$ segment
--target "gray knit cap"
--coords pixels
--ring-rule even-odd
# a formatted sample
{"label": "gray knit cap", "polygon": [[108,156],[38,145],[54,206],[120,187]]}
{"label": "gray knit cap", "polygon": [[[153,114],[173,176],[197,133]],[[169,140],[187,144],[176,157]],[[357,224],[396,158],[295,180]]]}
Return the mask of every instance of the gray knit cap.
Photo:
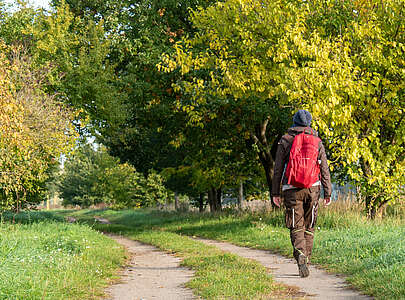
{"label": "gray knit cap", "polygon": [[293,118],[293,127],[310,127],[312,119],[311,113],[305,110],[298,110],[295,114]]}

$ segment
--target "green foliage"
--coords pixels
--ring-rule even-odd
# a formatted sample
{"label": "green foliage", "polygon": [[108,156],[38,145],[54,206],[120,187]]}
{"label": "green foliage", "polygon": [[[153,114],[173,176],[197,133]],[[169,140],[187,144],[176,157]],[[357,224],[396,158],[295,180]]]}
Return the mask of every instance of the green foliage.
{"label": "green foliage", "polygon": [[0,37],[5,43],[9,45],[18,44],[28,47],[32,36],[26,33],[26,29],[30,26],[38,13],[35,9],[29,7],[25,1],[14,1],[14,3],[10,3],[6,6],[0,8]]}
{"label": "green foliage", "polygon": [[[193,95],[193,102],[185,108],[189,111],[195,110],[195,106],[206,103],[208,94],[226,98],[230,95],[237,100],[251,99],[251,101],[261,102],[272,101],[275,106],[285,96],[280,87],[282,66],[274,61],[277,54],[277,43],[284,36],[286,25],[294,21],[296,14],[296,9],[290,1],[265,1],[266,5],[259,1],[234,1],[220,2],[206,9],[193,10],[192,19],[193,24],[200,32],[194,37],[186,37],[180,42],[175,45],[176,54],[171,57],[166,54],[163,63],[158,66],[165,71],[172,71],[178,67],[183,75],[196,71],[205,76],[192,77],[187,81],[180,82],[177,89],[189,95]],[[201,118],[197,114],[196,122]]]}
{"label": "green foliage", "polygon": [[[61,15],[67,15],[65,23],[69,23],[71,11],[79,21],[103,28],[109,43],[102,44],[101,49],[109,48],[108,60],[118,76],[115,80],[123,103],[114,103],[116,109],[128,112],[123,123],[107,117],[98,130],[100,142],[108,147],[111,154],[131,163],[139,171],[146,175],[152,169],[160,171],[166,168],[177,169],[193,168],[191,182],[193,191],[220,187],[243,177],[249,178],[257,174],[256,154],[251,148],[253,143],[260,144],[268,165],[270,148],[281,128],[285,127],[284,114],[278,109],[271,113],[272,118],[268,118],[268,111],[273,111],[274,101],[259,104],[254,100],[247,100],[243,109],[231,99],[215,99],[211,105],[203,108],[206,117],[204,128],[186,126],[189,121],[188,110],[182,108],[177,105],[179,100],[187,102],[188,95],[173,90],[172,85],[179,77],[178,73],[160,73],[156,66],[160,62],[162,53],[173,53],[173,44],[185,35],[193,36],[196,32],[189,20],[190,8],[206,7],[215,1],[172,1],[102,1],[90,2],[70,0],[65,3],[70,7],[69,14],[61,13],[66,9],[63,1],[53,1],[53,5],[60,10]],[[270,123],[263,127],[268,139],[260,137],[253,138],[261,131],[260,123]],[[81,98],[86,107],[92,107],[94,102],[88,103],[89,99]],[[45,46],[54,41],[45,38]],[[266,167],[266,172],[269,177],[270,170]],[[73,24],[74,29],[79,26]]]}
{"label": "green foliage", "polygon": [[[388,1],[381,3],[374,1],[312,1],[308,2],[292,1],[227,0],[207,8],[193,11],[192,22],[199,32],[194,37],[186,36],[174,46],[176,53],[165,55],[158,67],[165,72],[180,71],[182,76],[175,86],[175,92],[189,95],[188,101],[178,100],[177,105],[187,112],[192,122],[204,125],[206,116],[216,116],[211,107],[217,97],[226,103],[231,95],[242,108],[251,100],[259,111],[269,108],[260,104],[267,103],[275,108],[286,106],[307,108],[313,113],[315,127],[320,131],[329,150],[333,168],[344,182],[348,181],[359,187],[370,216],[374,216],[377,209],[399,200],[405,183],[404,120],[404,25],[402,21],[405,9],[403,1]],[[268,115],[270,120],[280,114],[280,108]],[[251,134],[257,146],[262,146],[257,135]]]}
{"label": "green foliage", "polygon": [[151,170],[146,179],[145,184],[146,189],[145,190],[142,203],[142,206],[154,206],[157,204],[163,204],[167,202],[168,198],[168,194],[169,194],[164,185],[164,180],[162,176],[155,172],[156,171]]}
{"label": "green foliage", "polygon": [[47,16],[41,16],[30,29],[29,33],[34,37],[32,48],[37,63],[42,64],[52,63],[57,66],[55,72],[64,74],[62,80],[51,80],[51,88],[59,93],[66,103],[84,111],[83,118],[90,116],[91,125],[90,129],[97,129],[102,131],[106,126],[107,119],[110,126],[124,118],[126,109],[121,104],[121,94],[113,82],[118,79],[114,72],[114,66],[109,64],[108,58],[110,44],[103,29],[102,24],[97,24],[89,20],[84,20],[72,13],[67,4],[63,2]]}
{"label": "green foliage", "polygon": [[48,12],[31,8],[24,1],[15,5],[11,11],[6,11],[0,23],[0,37],[8,44],[23,44],[32,57],[36,68],[52,66],[51,72],[47,76],[45,86],[47,90],[57,94],[59,100],[81,111],[77,125],[79,129],[87,125],[87,129],[94,133],[99,129],[106,129],[106,119],[110,125],[121,122],[125,117],[126,108],[122,108],[122,97],[119,89],[114,83],[117,78],[114,72],[114,66],[110,65],[108,59],[110,44],[101,24],[97,24],[89,20],[84,20],[70,11],[68,6],[62,1],[59,6]]}
{"label": "green foliage", "polygon": [[[257,178],[259,161],[270,187],[273,163],[272,150],[279,136],[288,126],[292,112],[298,107],[310,110],[327,147],[336,178],[357,187],[371,217],[387,204],[401,203],[405,185],[404,118],[404,5],[403,0],[363,1],[230,0],[217,2],[210,0],[109,1],[54,0],[52,11],[46,12],[30,8],[23,2],[10,12],[0,8],[0,36],[6,45],[24,45],[32,61],[27,68],[35,73],[42,73],[34,92],[50,95],[56,94],[56,99],[80,110],[76,124],[78,128],[85,125],[112,154],[131,164],[146,177],[152,169],[170,174],[167,186],[193,196],[204,191],[231,186],[238,182]],[[21,188],[10,198],[27,197],[40,199],[48,168],[36,165],[37,174],[17,177],[4,176],[6,187],[18,184],[29,188],[20,196]],[[7,100],[3,104],[1,121],[10,132],[19,132],[21,126],[30,127],[24,105]],[[13,97],[11,85],[19,92],[29,78],[20,75],[9,78],[6,72],[1,75],[2,97]],[[26,164],[26,157],[38,155],[41,151],[15,153],[6,138],[2,143],[16,162],[14,169]],[[159,179],[154,175],[150,175],[153,200],[143,197],[146,205],[155,202],[161,193]],[[127,185],[118,179],[129,170],[110,169],[109,177],[122,192]],[[122,204],[130,191],[120,194],[109,191],[106,199],[119,198]],[[43,137],[42,148],[53,141],[44,137],[54,137],[48,131]],[[22,135],[10,137],[22,149]],[[95,193],[86,205],[100,201],[100,196]],[[1,68],[8,68],[8,57],[4,56]],[[177,184],[184,177],[185,185]],[[141,176],[131,180],[139,183]]]}
{"label": "green foliage", "polygon": [[[72,14],[64,3],[50,12],[30,8],[25,2],[21,2],[12,9],[1,14],[0,27],[0,37],[8,45],[24,45],[24,51],[16,51],[6,50],[12,59],[10,66],[15,67],[11,79],[5,78],[2,90],[10,90],[8,97],[13,99],[6,102],[4,112],[13,111],[15,117],[12,121],[4,119],[3,125],[9,128],[10,134],[14,131],[15,147],[12,140],[2,141],[6,145],[3,150],[16,162],[15,165],[3,163],[2,190],[2,206],[19,208],[21,201],[37,202],[43,199],[46,180],[51,176],[49,167],[55,164],[54,160],[62,153],[66,153],[72,148],[73,124],[80,130],[88,123],[89,115],[91,122],[87,129],[106,128],[105,120],[108,119],[110,126],[117,120],[121,120],[124,113],[117,90],[112,84],[115,78],[114,69],[108,65],[106,58],[109,48],[102,26],[88,21],[86,22]],[[77,109],[82,113],[73,115],[65,108],[65,104]],[[23,177],[20,171],[25,165],[25,172]],[[33,132],[23,131],[20,127],[27,128]],[[33,146],[28,149],[22,147],[28,147],[28,141]],[[7,84],[16,85],[8,89]],[[17,106],[10,107],[15,101]],[[66,141],[60,140],[65,135]],[[2,155],[4,161],[7,155]],[[15,169],[10,173],[9,168]],[[7,139],[7,135],[1,137]]]}
{"label": "green foliage", "polygon": [[64,205],[77,205],[83,207],[87,207],[101,203],[105,203],[110,205],[114,208],[119,208],[149,206],[164,202],[168,196],[161,177],[158,174],[151,172],[147,178],[137,172],[134,167],[126,163],[120,164],[119,159],[110,156],[102,146],[95,151],[90,144],[79,146],[72,156],[67,159],[60,180],[59,188]]}
{"label": "green foliage", "polygon": [[[158,68],[165,72],[180,72],[174,91],[185,96],[177,99],[176,105],[188,115],[189,123],[206,128],[205,138],[210,138],[209,143],[219,147],[217,160],[221,163],[212,165],[222,170],[229,170],[238,177],[249,178],[251,173],[256,173],[255,160],[262,165],[269,189],[271,188],[273,160],[272,148],[277,140],[288,126],[290,111],[290,107],[282,105],[286,98],[280,86],[282,81],[282,67],[274,61],[278,40],[284,35],[284,25],[294,19],[296,13],[293,5],[284,1],[270,1],[264,5],[256,1],[226,1],[217,3],[207,8],[193,11],[191,19],[197,31],[194,36],[186,36],[175,45],[175,53],[165,55]],[[210,153],[209,149],[204,148],[205,161],[209,162],[213,160],[206,152]],[[235,162],[226,154],[230,154],[236,158]]]}
{"label": "green foliage", "polygon": [[71,125],[75,115],[71,110],[57,100],[54,95],[45,92],[44,81],[51,70],[44,68],[40,69],[34,68],[31,57],[20,47],[9,47],[0,42],[1,53],[0,58],[0,126],[1,130],[0,141],[0,209],[13,209],[18,210],[28,205],[40,202],[44,197],[45,186],[60,155],[68,151],[72,147],[75,137],[75,133]]}
{"label": "green foliage", "polygon": [[100,186],[101,180],[100,176],[104,176],[106,166],[116,163],[116,160],[109,156],[104,152],[97,152],[92,149],[91,145],[84,145],[79,148],[65,161],[63,171],[60,178],[60,184],[59,189],[64,200],[64,205],[79,205],[83,207],[87,207],[91,205],[100,203],[104,201],[103,197],[106,196]]}
{"label": "green foliage", "polygon": [[[110,126],[111,130],[100,137],[101,142],[109,147],[110,153],[134,165],[136,169],[146,175],[151,168],[160,171],[165,168],[177,168],[189,165],[198,159],[196,154],[201,148],[201,144],[193,145],[196,141],[205,139],[205,132],[190,132],[185,128],[186,120],[184,112],[176,110],[175,102],[181,95],[173,91],[172,84],[176,79],[176,74],[167,74],[158,72],[156,65],[160,60],[162,53],[171,52],[173,43],[186,34],[192,34],[194,30],[189,21],[189,8],[194,8],[199,5],[204,7],[215,1],[176,1],[172,0],[160,1],[117,1],[87,2],[71,0],[67,2],[75,14],[103,25],[111,41],[109,58],[115,65],[115,69],[119,76],[119,84],[127,95],[126,102],[129,113],[128,120],[119,126]],[[182,137],[189,139],[187,144],[179,143]],[[53,3],[58,4],[58,0]]]}
{"label": "green foliage", "polygon": [[[331,159],[342,178],[359,187],[369,215],[373,218],[377,210],[388,203],[392,204],[400,200],[405,182],[405,166],[404,135],[405,131],[404,112],[404,86],[405,28],[402,20],[405,10],[404,1],[386,1],[382,3],[357,1],[345,3],[343,7],[328,3],[328,14],[318,11],[322,1],[310,1],[300,15],[300,21],[291,26],[280,45],[290,50],[278,59],[287,66],[286,71],[287,77],[291,79],[284,89],[293,102],[297,100],[313,112],[316,125],[326,138],[326,142],[331,150]],[[340,31],[329,23],[333,16],[339,16],[336,21]]]}
{"label": "green foliage", "polygon": [[[169,101],[177,96],[172,92],[171,85],[173,76],[159,73],[155,67],[160,58],[161,53],[170,50],[174,41],[191,27],[187,19],[189,7],[202,4],[209,1],[87,1],[70,0],[66,2],[76,17],[104,29],[104,36],[108,38],[108,61],[118,76],[112,79],[119,94],[116,98],[123,99],[121,103],[114,102],[113,108],[119,112],[126,112],[125,119],[115,122],[110,117],[106,118],[105,127],[97,128],[102,135],[98,137],[102,143],[108,146],[112,154],[132,163],[138,170],[146,175],[150,169],[160,170],[165,167],[172,165],[181,155],[168,143],[172,140],[173,131],[178,131],[181,126],[181,117],[172,111]],[[83,104],[93,106],[90,98],[82,99]],[[63,1],[54,0],[53,4],[57,7],[63,6]]]}

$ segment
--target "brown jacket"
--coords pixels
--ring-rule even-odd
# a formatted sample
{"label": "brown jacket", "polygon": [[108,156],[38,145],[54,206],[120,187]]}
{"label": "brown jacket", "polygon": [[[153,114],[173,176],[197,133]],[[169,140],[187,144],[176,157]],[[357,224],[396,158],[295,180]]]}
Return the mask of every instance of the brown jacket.
{"label": "brown jacket", "polygon": [[[312,130],[314,136],[318,136],[318,133],[310,127],[291,127],[287,132],[279,141],[276,155],[272,185],[272,196],[280,196],[280,190],[281,184],[287,184],[287,178],[283,177],[284,170],[288,162],[290,150],[295,136],[301,133],[306,129],[308,130]],[[317,159],[321,161],[320,168],[320,180],[322,185],[324,189],[324,194],[325,198],[330,198],[332,190],[330,174],[327,162],[327,159],[324,146],[321,141],[319,144],[319,154]]]}

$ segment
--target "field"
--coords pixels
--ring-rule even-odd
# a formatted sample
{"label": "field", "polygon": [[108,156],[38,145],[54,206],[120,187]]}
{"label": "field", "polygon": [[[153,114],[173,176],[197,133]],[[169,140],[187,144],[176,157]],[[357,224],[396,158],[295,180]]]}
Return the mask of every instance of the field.
{"label": "field", "polygon": [[[224,253],[213,247],[204,246],[189,236],[199,236],[254,248],[265,249],[291,256],[291,248],[282,211],[275,211],[256,213],[234,211],[230,209],[218,214],[178,213],[143,209],[118,211],[106,209],[102,210],[64,210],[45,212],[22,213],[16,216],[6,215],[0,226],[0,254],[2,258],[0,272],[0,299],[93,299],[101,296],[106,285],[113,279],[114,275],[125,259],[124,250],[114,242],[95,230],[122,234],[130,238],[154,245],[183,259],[182,264],[194,270],[196,274],[188,284],[194,293],[206,299],[261,299],[271,297],[289,298],[296,295],[296,291],[274,282],[269,271],[257,263],[231,254]],[[405,223],[402,215],[371,221],[363,217],[355,206],[341,205],[321,210],[317,225],[313,262],[328,270],[346,275],[348,281],[361,291],[378,299],[403,299],[405,294]],[[95,215],[111,220],[111,225],[93,223]],[[77,224],[69,224],[64,221],[65,216],[73,216],[79,220]]]}
{"label": "field", "polygon": [[[405,225],[402,217],[388,218],[372,221],[365,219],[357,210],[338,207],[321,211],[317,226],[313,262],[331,271],[345,274],[349,282],[363,292],[379,299],[400,299],[405,297],[405,243]],[[229,241],[235,244],[256,248],[272,250],[286,255],[291,256],[291,248],[288,236],[288,232],[284,227],[284,221],[282,212],[247,214],[230,211],[216,215],[149,211],[145,210],[127,211],[100,210],[94,211],[63,212],[66,214],[73,214],[84,219],[89,218],[95,214],[105,217],[112,221],[113,225],[98,225],[99,230],[121,233],[135,239],[152,244],[187,257],[184,253],[187,246],[181,246],[180,240],[187,239],[183,236],[199,236],[219,240]],[[204,295],[203,287],[197,286],[200,294]],[[194,266],[186,260],[184,264]],[[228,275],[224,275],[223,279],[224,283]],[[204,285],[211,285],[210,281]],[[220,293],[214,297],[220,297]]]}
{"label": "field", "polygon": [[104,288],[114,275],[125,260],[125,253],[121,246],[92,229],[88,225],[68,224],[62,219],[47,213],[35,212],[33,213],[22,213],[15,217],[16,224],[11,224],[8,220],[12,219],[11,215],[6,215],[0,226],[0,299],[95,299],[102,295]]}

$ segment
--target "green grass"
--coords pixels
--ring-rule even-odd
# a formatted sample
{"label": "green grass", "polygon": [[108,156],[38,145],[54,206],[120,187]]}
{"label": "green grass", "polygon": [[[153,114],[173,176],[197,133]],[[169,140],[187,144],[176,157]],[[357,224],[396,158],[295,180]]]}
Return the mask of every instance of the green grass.
{"label": "green grass", "polygon": [[[363,292],[379,299],[405,299],[405,228],[403,218],[369,221],[353,210],[341,211],[333,208],[328,210],[322,210],[318,221],[313,258],[313,262],[322,266],[329,270],[347,275],[347,280]],[[80,211],[75,214],[89,220],[93,214],[102,216],[110,220],[115,224],[99,227],[103,230],[121,232],[136,239],[153,244],[168,250],[174,248],[177,240],[169,247],[160,244],[160,239],[167,235],[172,239],[177,236],[182,235],[197,236],[226,241],[239,245],[263,249],[270,249],[291,257],[291,248],[288,231],[284,226],[283,212],[274,212],[263,214],[241,214],[233,212],[223,213],[218,215],[169,213],[141,210],[114,211],[110,210],[104,211]],[[146,238],[156,234],[159,238],[154,239]],[[178,237],[184,240],[184,236]]]}
{"label": "green grass", "polygon": [[125,260],[125,250],[110,239],[86,225],[70,224],[64,222],[61,218],[49,213],[39,212],[22,213],[14,217],[15,225],[9,222],[13,215],[5,213],[5,219],[0,225],[0,299],[97,299],[102,296],[105,287]]}
{"label": "green grass", "polygon": [[212,246],[208,246],[187,236],[168,231],[160,225],[165,224],[176,227],[178,219],[174,214],[168,218],[142,210],[117,212],[110,210],[102,211],[81,210],[83,211],[58,211],[57,215],[73,215],[83,222],[93,223],[93,215],[104,216],[115,223],[111,225],[99,225],[95,227],[102,231],[108,231],[114,233],[123,234],[133,239],[156,246],[163,250],[176,255],[182,258],[182,265],[194,270],[196,274],[191,281],[187,283],[188,287],[192,288],[195,294],[200,296],[204,299],[268,299],[275,295],[284,299],[289,299],[291,294],[295,293],[294,289],[289,289],[282,285],[275,283],[267,270],[257,262],[224,252]]}

